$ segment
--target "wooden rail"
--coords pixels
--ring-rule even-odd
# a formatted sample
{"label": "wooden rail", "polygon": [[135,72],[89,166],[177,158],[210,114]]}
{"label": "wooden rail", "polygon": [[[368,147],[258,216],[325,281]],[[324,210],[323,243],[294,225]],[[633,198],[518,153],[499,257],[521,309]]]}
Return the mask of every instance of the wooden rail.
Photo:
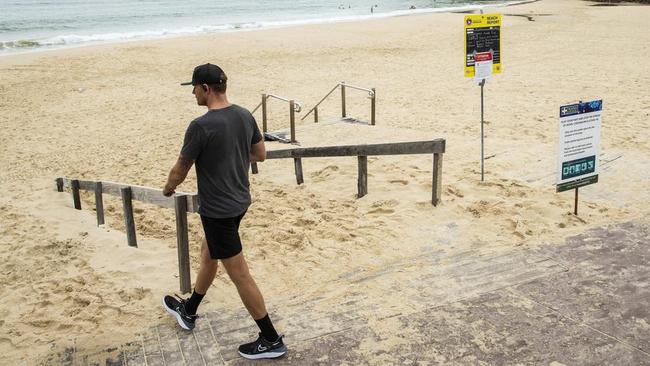
{"label": "wooden rail", "polygon": [[[301,148],[267,151],[266,159],[275,159],[290,158],[294,159],[294,165],[297,184],[303,184],[302,158],[358,156],[358,199],[367,194],[367,156],[386,155],[421,154],[433,154],[432,195],[432,203],[435,207],[440,202],[441,196],[442,164],[442,158],[445,151],[445,139],[434,139],[436,140],[424,141],[380,144]],[[252,173],[256,174],[258,170],[256,165]]]}
{"label": "wooden rail", "polygon": [[97,225],[104,225],[104,217],[103,194],[121,197],[123,204],[125,227],[128,246],[137,247],[135,224],[132,205],[133,200],[155,205],[162,207],[175,209],[177,233],[177,246],[179,265],[180,291],[185,294],[191,291],[187,213],[193,213],[198,211],[198,195],[180,192],[171,197],[165,197],[160,189],[110,182],[81,180],[66,178],[56,178],[57,192],[63,192],[65,187],[71,189],[75,209],[81,210],[80,190],[93,191],[95,195],[95,205],[97,213]]}

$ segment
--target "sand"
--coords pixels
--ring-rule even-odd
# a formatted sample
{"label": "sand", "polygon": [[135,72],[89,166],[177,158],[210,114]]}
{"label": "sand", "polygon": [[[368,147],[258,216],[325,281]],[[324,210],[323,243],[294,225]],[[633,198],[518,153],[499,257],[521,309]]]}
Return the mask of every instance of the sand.
{"label": "sand", "polygon": [[[503,9],[503,72],[486,84],[486,180],[480,183],[480,89],[463,76],[462,14],[437,14],[104,45],[0,57],[0,266],[0,351],[8,364],[42,362],[68,346],[97,351],[124,341],[139,331],[169,320],[159,305],[161,296],[178,290],[174,216],[171,210],[135,203],[139,248],[127,248],[119,199],[106,197],[107,225],[97,228],[90,194],[83,195],[84,211],[73,210],[70,195],[55,192],[53,179],[62,176],[162,187],[179,150],[188,121],[203,113],[188,89],[177,84],[188,79],[195,64],[215,62],[228,72],[230,101],[253,109],[264,92],[297,99],[305,106],[299,118],[339,81],[377,89],[377,126],[312,124],[311,116],[301,122],[298,139],[305,146],[446,139],[447,152],[444,156],[442,204],[431,206],[431,156],[369,157],[369,195],[356,200],[356,158],[305,159],[305,184],[296,186],[291,160],[272,160],[260,164],[260,175],[250,176],[254,201],[243,223],[242,235],[248,260],[269,305],[298,297],[305,299],[325,295],[334,302],[345,298],[350,289],[336,285],[341,273],[377,271],[433,249],[453,253],[471,248],[504,253],[517,248],[552,244],[594,226],[648,217],[650,197],[650,75],[645,65],[650,56],[650,35],[646,30],[650,6],[594,7],[583,1],[545,0]],[[573,193],[555,193],[559,106],[581,100],[604,99],[601,139],[602,164],[599,184],[580,189],[579,217],[573,216]],[[200,310],[236,309],[241,306],[233,286],[221,273]],[[348,92],[348,114],[367,121],[370,108],[366,94]],[[286,105],[276,100],[269,104],[269,129],[287,128]],[[190,216],[191,256],[194,276],[201,230],[198,216]],[[341,106],[336,93],[318,111],[323,120],[335,120]],[[179,190],[195,192],[194,170]],[[381,286],[367,286],[368,296],[382,297]],[[287,148],[280,143],[268,143],[268,149]]]}

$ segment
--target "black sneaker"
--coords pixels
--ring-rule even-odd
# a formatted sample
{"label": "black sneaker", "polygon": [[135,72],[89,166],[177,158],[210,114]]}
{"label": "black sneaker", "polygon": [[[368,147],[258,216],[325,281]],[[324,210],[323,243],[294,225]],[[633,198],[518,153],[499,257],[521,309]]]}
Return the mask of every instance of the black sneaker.
{"label": "black sneaker", "polygon": [[188,330],[192,330],[195,326],[195,319],[199,317],[196,315],[191,315],[187,314],[185,307],[187,300],[183,299],[176,295],[176,298],[166,295],[164,297],[162,302],[164,307],[168,313],[176,317],[178,323],[183,329]]}
{"label": "black sneaker", "polygon": [[238,351],[241,356],[247,359],[253,359],[276,358],[280,357],[286,354],[288,348],[284,345],[281,335],[275,342],[271,342],[264,339],[260,332],[258,339],[251,343],[240,345]]}

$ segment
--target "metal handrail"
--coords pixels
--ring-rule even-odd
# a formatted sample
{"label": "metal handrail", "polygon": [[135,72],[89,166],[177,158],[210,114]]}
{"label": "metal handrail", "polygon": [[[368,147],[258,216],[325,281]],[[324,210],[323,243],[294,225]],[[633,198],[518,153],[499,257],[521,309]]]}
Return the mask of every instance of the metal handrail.
{"label": "metal handrail", "polygon": [[301,120],[303,120],[310,114],[330,95],[342,84],[340,83],[339,83],[331,89],[316,105],[301,118]]}
{"label": "metal handrail", "polygon": [[[280,100],[285,101],[291,103],[291,100],[290,100],[286,98],[271,94],[266,94],[265,97],[267,99],[271,97]],[[302,106],[300,102],[294,101],[294,111],[298,113],[302,110]],[[251,112],[252,115],[254,113],[262,106],[263,102],[260,102]]]}
{"label": "metal handrail", "polygon": [[251,114],[253,114],[262,106],[263,102],[260,102],[251,112]]}
{"label": "metal handrail", "polygon": [[272,98],[287,102],[289,103],[289,109],[290,125],[291,137],[289,141],[291,143],[297,142],[295,138],[295,113],[299,113],[302,109],[302,105],[300,102],[276,95],[263,93],[261,102],[251,111],[251,114],[255,113],[262,106],[262,131],[265,135],[267,132],[267,99]]}
{"label": "metal handrail", "polygon": [[375,125],[375,101],[376,93],[374,88],[370,89],[348,84],[344,81],[342,81],[332,88],[320,101],[301,118],[302,121],[314,111],[314,116],[315,122],[318,122],[318,106],[334,92],[337,88],[341,87],[342,105],[342,117],[346,117],[345,98],[345,89],[350,88],[362,91],[368,92],[369,96],[371,100],[371,125]]}
{"label": "metal handrail", "polygon": [[375,91],[371,89],[365,88],[360,87],[345,83],[346,82],[343,82],[339,83],[345,85],[345,87],[359,90],[368,92],[370,98],[374,96],[375,92]]}
{"label": "metal handrail", "polygon": [[266,98],[273,98],[284,101],[289,103],[293,102],[294,106],[294,110],[297,114],[298,113],[302,110],[302,106],[301,103],[279,96],[271,94],[266,94]]}

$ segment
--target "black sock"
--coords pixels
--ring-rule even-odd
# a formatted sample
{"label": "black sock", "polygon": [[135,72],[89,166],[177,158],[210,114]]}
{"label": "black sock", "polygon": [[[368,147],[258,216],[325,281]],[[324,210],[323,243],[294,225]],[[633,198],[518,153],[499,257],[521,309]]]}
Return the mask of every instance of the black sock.
{"label": "black sock", "polygon": [[274,327],[269,317],[268,312],[267,315],[261,319],[255,320],[264,338],[265,339],[270,342],[274,342],[278,340],[279,336]]}
{"label": "black sock", "polygon": [[195,289],[187,303],[185,305],[185,310],[187,311],[188,315],[195,315],[199,305],[205,295],[206,294],[200,294],[196,292],[196,290]]}

